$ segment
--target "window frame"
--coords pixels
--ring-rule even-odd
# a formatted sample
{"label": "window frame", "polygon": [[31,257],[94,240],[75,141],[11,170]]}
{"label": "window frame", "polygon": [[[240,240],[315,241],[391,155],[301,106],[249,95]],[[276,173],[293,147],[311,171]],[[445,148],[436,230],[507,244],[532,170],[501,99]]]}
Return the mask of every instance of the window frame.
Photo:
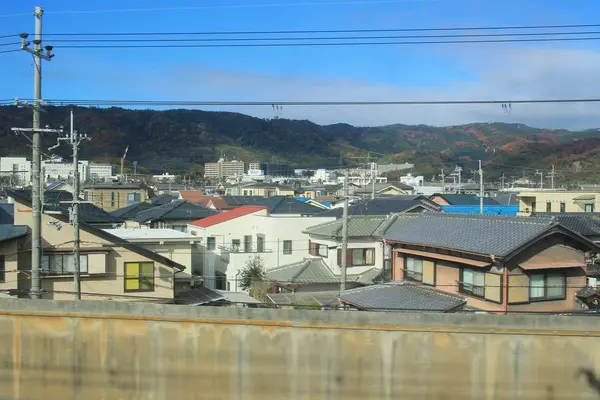
{"label": "window frame", "polygon": [[[535,273],[529,274],[529,302],[531,303],[549,301],[557,301],[566,300],[567,296],[567,277],[564,272],[546,271],[547,272]],[[562,288],[562,293],[560,296],[556,296],[548,297],[548,276],[559,275],[562,279],[563,283]],[[531,293],[532,287],[532,281],[534,276],[543,276],[543,287],[544,295],[540,297],[538,296],[532,297]]]}
{"label": "window frame", "polygon": [[327,245],[319,243],[314,242],[309,240],[309,254],[312,256],[317,257],[328,258],[328,253],[329,249]]}
{"label": "window frame", "polygon": [[265,251],[265,238],[262,236],[257,235],[256,247],[257,253],[264,253]]}
{"label": "window frame", "polygon": [[[363,248],[348,248],[346,256],[347,257],[346,264],[347,267],[376,266],[376,253],[374,247],[367,247]],[[342,250],[339,247],[337,250],[337,260],[338,266],[341,266],[342,257],[341,254]],[[354,258],[355,251],[361,251],[362,253],[361,262],[355,262],[355,256]],[[372,262],[367,262],[368,260],[367,253],[372,252]]]}
{"label": "window frame", "polygon": [[[124,275],[123,273],[124,291],[126,293],[153,292],[155,291],[156,282],[155,271],[155,263],[151,261],[137,261],[135,262],[124,262],[123,267]],[[152,267],[151,283],[152,289],[142,289],[142,280],[149,278],[149,275],[142,275],[142,264],[151,265]],[[138,272],[137,277],[132,277],[128,276],[127,265],[138,265]],[[126,284],[130,281],[138,281],[138,289],[128,289]]]}
{"label": "window frame", "polygon": [[241,246],[241,240],[239,239],[232,239],[231,246],[231,252],[240,252]]}
{"label": "window frame", "polygon": [[291,255],[293,251],[293,247],[292,240],[283,240],[283,255]]}
{"label": "window frame", "polygon": [[[74,261],[74,254],[69,252],[70,253],[51,253],[43,254],[41,258],[41,270],[42,274],[49,276],[74,275],[74,271],[70,272],[70,271],[65,270],[65,263],[66,257],[73,257],[73,263]],[[80,275],[85,275],[89,274],[89,261],[88,254],[80,254],[80,272],[79,270]],[[61,269],[59,270],[51,268],[53,261],[56,266],[56,259],[60,256],[60,261]],[[44,258],[48,259],[46,268],[44,268]],[[85,270],[81,268],[85,264]],[[81,262],[83,258],[86,262]]]}
{"label": "window frame", "polygon": [[207,237],[206,245],[206,249],[209,250],[216,250],[216,237],[212,236],[208,236],[210,237]]}
{"label": "window frame", "polygon": [[561,213],[565,213],[566,211],[566,203],[563,201],[561,201],[560,204],[559,212]]}
{"label": "window frame", "polygon": [[[587,212],[591,213],[595,212],[595,207],[594,203],[588,204],[590,203],[586,203],[585,205],[584,203],[584,212],[589,213]],[[588,212],[588,208],[589,206],[590,210]]]}
{"label": "window frame", "polygon": [[253,236],[251,235],[244,235],[244,249],[243,249],[245,253],[252,253],[253,251]]}
{"label": "window frame", "polygon": [[547,213],[551,213],[552,211],[552,205],[551,201],[547,201],[546,204],[546,211]]}
{"label": "window frame", "polygon": [[[404,256],[404,279],[423,283],[423,259],[414,257]],[[414,271],[415,262],[420,262],[420,272]],[[413,270],[408,269],[409,260],[412,260]],[[418,277],[414,275],[420,275]]]}
{"label": "window frame", "polygon": [[6,260],[4,255],[0,255],[0,283],[5,283],[6,281]]}
{"label": "window frame", "polygon": [[[460,273],[459,292],[463,294],[482,299],[486,301],[491,301],[485,298],[485,277],[486,271],[481,271],[473,268],[464,267],[460,268]],[[464,279],[464,274],[467,270],[473,273],[473,283],[467,283]],[[481,274],[483,277],[483,285],[475,285],[475,274]],[[482,293],[480,294],[475,292],[476,287],[482,287]],[[473,288],[470,290],[465,289],[465,285],[469,285]]]}

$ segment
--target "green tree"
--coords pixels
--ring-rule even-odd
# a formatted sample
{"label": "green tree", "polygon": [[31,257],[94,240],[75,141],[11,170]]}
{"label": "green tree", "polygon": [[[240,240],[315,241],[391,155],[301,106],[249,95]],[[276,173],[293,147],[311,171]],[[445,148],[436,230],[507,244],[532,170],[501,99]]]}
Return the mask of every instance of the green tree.
{"label": "green tree", "polygon": [[264,264],[264,260],[258,254],[246,261],[245,265],[241,272],[240,277],[240,287],[244,290],[251,290],[253,282],[259,282],[263,281],[266,277],[266,273]]}

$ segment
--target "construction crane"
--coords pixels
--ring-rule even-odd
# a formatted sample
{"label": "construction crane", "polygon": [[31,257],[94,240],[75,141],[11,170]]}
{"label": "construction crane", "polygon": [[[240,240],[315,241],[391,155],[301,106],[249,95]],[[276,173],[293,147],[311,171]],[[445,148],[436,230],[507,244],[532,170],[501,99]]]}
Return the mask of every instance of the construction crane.
{"label": "construction crane", "polygon": [[120,160],[120,170],[121,180],[124,181],[124,164],[128,150],[129,146],[127,145],[123,155]]}

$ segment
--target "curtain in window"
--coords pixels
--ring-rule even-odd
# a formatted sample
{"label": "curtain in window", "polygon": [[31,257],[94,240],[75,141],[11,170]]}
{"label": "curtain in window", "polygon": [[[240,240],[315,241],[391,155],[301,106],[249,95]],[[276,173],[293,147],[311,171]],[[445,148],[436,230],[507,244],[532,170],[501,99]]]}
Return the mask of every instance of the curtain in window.
{"label": "curtain in window", "polygon": [[364,265],[365,263],[364,257],[364,253],[363,249],[352,249],[352,260],[351,265],[355,266],[360,265]]}
{"label": "curtain in window", "polygon": [[544,296],[544,275],[531,275],[530,278],[530,298],[543,298]]}
{"label": "curtain in window", "polygon": [[365,253],[365,260],[367,265],[373,265],[375,262],[374,257],[375,259],[375,254],[374,249],[367,249]]}
{"label": "curtain in window", "polygon": [[473,270],[469,269],[463,269],[463,275],[462,279],[463,283],[463,290],[470,292],[472,292],[473,288],[474,279],[473,274]]}
{"label": "curtain in window", "polygon": [[473,294],[478,296],[482,296],[483,297],[485,293],[485,274],[482,272],[477,271],[477,272],[473,271],[473,283],[474,285],[473,290]]}
{"label": "curtain in window", "polygon": [[549,274],[547,277],[547,297],[552,298],[560,298],[564,297],[565,291],[565,279],[564,275],[560,274]]}

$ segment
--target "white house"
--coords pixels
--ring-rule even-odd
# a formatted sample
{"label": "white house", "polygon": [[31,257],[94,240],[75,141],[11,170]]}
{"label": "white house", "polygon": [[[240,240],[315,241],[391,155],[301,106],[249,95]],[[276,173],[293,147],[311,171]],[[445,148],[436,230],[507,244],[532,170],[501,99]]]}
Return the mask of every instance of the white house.
{"label": "white house", "polygon": [[9,183],[13,186],[28,186],[31,182],[31,161],[29,161],[24,157],[0,157],[0,176],[9,179]]}
{"label": "white house", "polygon": [[268,206],[243,206],[238,208],[208,217],[188,224],[188,233],[200,237],[205,251],[203,258],[203,274],[205,285],[210,288],[234,291],[240,291],[238,284],[240,272],[251,257],[261,256],[266,270],[279,266],[302,260],[308,255],[308,237],[302,232],[311,226],[334,220],[334,217],[315,217],[292,214],[275,216],[268,213]]}

